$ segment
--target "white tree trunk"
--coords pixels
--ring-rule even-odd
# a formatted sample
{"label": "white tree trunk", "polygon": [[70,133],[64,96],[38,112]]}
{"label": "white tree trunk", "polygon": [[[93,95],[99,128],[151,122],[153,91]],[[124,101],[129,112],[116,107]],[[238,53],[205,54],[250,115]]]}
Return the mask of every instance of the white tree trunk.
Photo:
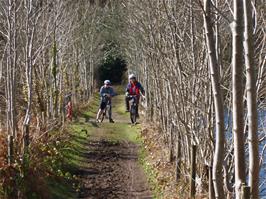
{"label": "white tree trunk", "polygon": [[27,104],[26,113],[23,124],[23,153],[25,154],[27,151],[29,143],[29,134],[30,124],[32,112],[32,102],[33,82],[32,72],[33,62],[33,45],[36,25],[38,20],[38,16],[36,16],[36,12],[34,18],[32,18],[32,13],[34,13],[32,2],[31,0],[28,0],[24,2],[25,6],[26,16],[25,22],[26,30],[26,35],[25,56],[25,63],[26,71],[25,69],[26,75],[25,73],[26,78],[27,92]]}
{"label": "white tree trunk", "polygon": [[14,144],[13,139],[17,137],[16,126],[17,126],[16,121],[16,109],[15,104],[16,98],[15,100],[16,84],[16,65],[17,61],[16,50],[16,43],[17,39],[16,28],[16,11],[17,13],[16,6],[16,1],[8,0],[7,5],[7,21],[8,25],[7,32],[7,51],[6,55],[7,59],[6,66],[7,75],[6,82],[7,106],[7,131],[9,136],[8,143],[8,160],[9,164],[12,163],[13,159]]}
{"label": "white tree trunk", "polygon": [[254,60],[254,49],[253,45],[254,43],[253,39],[252,22],[252,17],[251,0],[244,0],[244,25],[245,23],[244,30],[245,28],[244,35],[244,44],[245,54],[246,76],[247,77],[246,84],[247,95],[248,123],[248,132],[249,154],[249,185],[251,189],[251,198],[255,199],[259,198],[259,152],[258,147],[257,124],[257,110],[256,95],[257,97],[256,88],[256,78]]}
{"label": "white tree trunk", "polygon": [[216,54],[214,37],[213,30],[211,24],[212,24],[210,10],[210,0],[204,0],[204,8],[205,12],[204,17],[204,23],[206,35],[207,45],[208,50],[210,67],[211,79],[213,93],[215,112],[216,130],[215,151],[213,161],[213,181],[215,193],[215,198],[224,199],[225,197],[223,186],[223,179],[222,168],[224,157],[224,116],[223,101],[223,97],[220,85],[219,68]]}
{"label": "white tree trunk", "polygon": [[232,24],[233,43],[232,46],[233,47],[232,52],[232,86],[233,104],[232,102],[233,108],[233,126],[234,148],[235,172],[235,188],[236,198],[240,199],[241,195],[241,185],[245,183],[245,165],[244,142],[244,122],[243,115],[244,117],[243,100],[243,60],[242,62],[243,56],[243,48],[242,44],[243,36],[243,0],[234,0],[234,20]]}

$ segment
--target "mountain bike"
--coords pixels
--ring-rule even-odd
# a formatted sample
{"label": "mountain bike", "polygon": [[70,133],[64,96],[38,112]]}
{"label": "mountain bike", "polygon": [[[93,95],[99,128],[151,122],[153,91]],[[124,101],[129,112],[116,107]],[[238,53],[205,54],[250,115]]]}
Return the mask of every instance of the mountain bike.
{"label": "mountain bike", "polygon": [[132,123],[132,124],[136,124],[137,114],[137,97],[136,95],[132,95],[128,97],[130,97],[129,103],[130,101],[130,119]]}
{"label": "mountain bike", "polygon": [[107,96],[103,96],[103,102],[107,103],[106,104],[106,105],[100,117],[100,122],[104,122],[103,121],[106,117],[108,120],[108,115],[106,114],[109,114],[110,110],[110,100]]}

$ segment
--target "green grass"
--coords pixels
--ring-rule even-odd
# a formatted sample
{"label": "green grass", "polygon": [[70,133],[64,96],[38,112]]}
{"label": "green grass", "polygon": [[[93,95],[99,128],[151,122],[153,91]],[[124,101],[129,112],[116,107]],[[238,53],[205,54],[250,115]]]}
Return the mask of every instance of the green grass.
{"label": "green grass", "polygon": [[126,117],[127,115],[127,113],[125,111],[125,97],[124,95],[120,95],[118,96],[117,96],[115,100],[118,102],[115,108],[117,113],[122,116]]}
{"label": "green grass", "polygon": [[54,172],[56,177],[52,177],[48,179],[48,186],[49,184],[51,194],[53,199],[60,198],[65,198],[69,199],[73,198],[77,198],[77,191],[79,190],[79,186],[78,182],[75,178],[75,174],[76,174],[78,170],[86,164],[86,158],[84,157],[84,153],[87,152],[86,143],[87,145],[88,140],[93,128],[92,124],[89,123],[85,124],[81,124],[78,122],[73,122],[65,129],[64,133],[68,135],[68,139],[60,143],[57,147],[59,152],[58,156],[62,156],[61,161],[54,166],[53,165]]}
{"label": "green grass", "polygon": [[98,131],[99,134],[94,136],[99,136],[102,138],[112,141],[122,141],[124,140],[139,144],[140,142],[140,141],[139,135],[140,127],[136,125],[133,126],[129,124],[121,123],[113,123],[115,124],[109,123],[102,123],[104,124],[100,124],[101,132]]}
{"label": "green grass", "polygon": [[70,139],[69,141],[61,151],[68,162],[70,166],[79,168],[84,160],[84,158],[82,155],[87,149],[86,150],[86,145],[88,141],[88,138],[89,134],[87,135],[84,130],[83,132],[82,130],[86,128],[82,127],[84,128],[78,128],[78,126],[71,126],[72,128],[70,129],[74,129],[70,135]]}
{"label": "green grass", "polygon": [[100,101],[100,96],[97,94],[96,93],[92,100],[89,102],[89,106],[86,109],[82,110],[80,117],[85,119],[90,120],[96,117],[96,116],[98,109]]}
{"label": "green grass", "polygon": [[161,199],[162,197],[162,190],[157,181],[157,175],[158,175],[156,171],[149,162],[148,163],[146,159],[148,155],[148,154],[147,150],[144,148],[144,144],[142,144],[140,149],[139,152],[139,161],[148,179],[148,181],[153,193],[153,198],[156,199]]}
{"label": "green grass", "polygon": [[50,179],[49,183],[50,183],[52,199],[57,199],[61,198],[68,199],[72,199],[77,198],[77,194],[75,193],[71,184],[64,181],[59,181],[51,179]]}

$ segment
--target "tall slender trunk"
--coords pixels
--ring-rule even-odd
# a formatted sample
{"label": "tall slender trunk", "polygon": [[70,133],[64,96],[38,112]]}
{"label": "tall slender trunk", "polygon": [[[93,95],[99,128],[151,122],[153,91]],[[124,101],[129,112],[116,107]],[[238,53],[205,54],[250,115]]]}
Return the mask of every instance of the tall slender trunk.
{"label": "tall slender trunk", "polygon": [[[220,71],[218,72],[220,72],[220,76],[222,76],[222,63],[221,46],[220,44],[221,42],[219,30],[220,29],[219,22],[219,14],[217,10],[215,13],[215,45],[217,60]],[[219,8],[219,0],[215,0],[215,4],[216,8]]]}
{"label": "tall slender trunk", "polygon": [[[193,0],[190,0],[190,25],[191,43],[191,47],[192,63],[192,67],[194,71],[192,80],[193,82],[192,81],[191,100],[192,104],[196,104],[196,99],[197,97],[195,95],[196,91],[197,79],[196,77],[197,75],[196,58],[195,53],[196,55],[195,42],[195,28],[194,19],[193,4]],[[198,119],[197,117],[197,113],[196,109],[193,109],[192,114],[193,120],[190,122],[192,122],[191,127],[192,134],[195,135],[196,129],[196,120]]]}
{"label": "tall slender trunk", "polygon": [[57,56],[57,50],[58,46],[57,39],[57,23],[56,19],[58,14],[58,2],[57,0],[53,2],[55,7],[53,14],[54,20],[53,36],[52,55],[52,63],[51,70],[53,81],[51,90],[52,94],[52,115],[53,119],[57,118],[58,116],[58,97],[59,95],[57,78],[58,74],[58,68],[57,61],[58,63]]}
{"label": "tall slender trunk", "polygon": [[225,197],[223,186],[223,181],[222,168],[224,157],[224,118],[223,101],[223,97],[220,84],[219,68],[215,48],[215,44],[213,30],[211,25],[212,23],[211,19],[210,4],[210,0],[204,0],[204,8],[205,12],[204,17],[204,22],[209,59],[210,66],[211,80],[213,93],[215,112],[216,134],[215,139],[216,137],[215,144],[215,151],[213,161],[213,179],[215,194],[215,198],[224,199]]}
{"label": "tall slender trunk", "polygon": [[27,153],[28,148],[29,144],[29,131],[31,118],[32,104],[32,90],[33,92],[32,83],[32,64],[33,66],[32,59],[32,51],[35,28],[32,25],[30,21],[30,16],[32,13],[32,2],[30,1],[26,1],[25,4],[27,14],[26,17],[26,36],[25,57],[25,64],[26,68],[25,72],[27,89],[27,104],[26,113],[23,124],[23,154]]}
{"label": "tall slender trunk", "polygon": [[8,162],[10,165],[13,161],[14,145],[14,140],[17,136],[16,129],[16,110],[15,106],[16,78],[16,64],[17,60],[16,51],[16,43],[17,39],[16,30],[16,2],[11,0],[8,0],[8,10],[7,15],[8,29],[7,52],[7,61],[6,65],[7,73],[6,85],[7,101],[7,121],[8,143]]}
{"label": "tall slender trunk", "polygon": [[[61,63],[59,66],[59,89],[58,93],[59,97],[58,95],[59,100],[57,101],[59,101],[58,110],[58,115],[60,122],[63,122],[64,120],[63,110],[64,108],[64,78],[63,67]],[[62,61],[59,62],[62,63]]]}
{"label": "tall slender trunk", "polygon": [[11,85],[12,77],[11,79],[12,69],[12,58],[11,60],[12,52],[12,41],[11,43],[12,37],[12,20],[11,16],[12,8],[12,1],[10,0],[8,2],[8,14],[7,18],[8,26],[8,31],[7,50],[7,61],[6,65],[7,77],[6,85],[7,101],[7,130],[8,134],[12,136],[11,127],[11,99],[12,101],[11,92]]}
{"label": "tall slender trunk", "polygon": [[16,75],[17,51],[17,34],[16,27],[17,19],[16,21],[17,16],[16,13],[17,5],[15,0],[13,3],[13,42],[12,40],[13,46],[13,62],[12,79],[12,107],[11,111],[12,125],[12,135],[16,138],[17,138],[16,125],[16,105],[15,107],[16,99]]}
{"label": "tall slender trunk", "polygon": [[57,51],[56,34],[56,29],[55,27],[54,33],[54,37],[52,53],[52,73],[54,84],[54,94],[53,92],[54,98],[54,113],[53,117],[56,118],[58,117],[58,102],[59,94],[57,78],[58,74],[57,56]]}
{"label": "tall slender trunk", "polygon": [[245,183],[245,165],[244,142],[244,122],[243,115],[244,117],[243,102],[243,55],[243,48],[242,44],[243,36],[243,0],[233,0],[234,8],[234,20],[232,24],[233,43],[232,56],[232,76],[233,104],[232,102],[233,108],[233,127],[234,147],[235,169],[235,188],[236,198],[240,199],[241,195],[241,185]]}
{"label": "tall slender trunk", "polygon": [[246,75],[247,79],[246,84],[247,93],[248,125],[248,132],[249,154],[249,185],[251,189],[251,198],[255,199],[259,198],[259,152],[258,147],[257,124],[257,112],[256,95],[257,97],[256,88],[256,78],[254,62],[253,32],[252,29],[252,17],[251,0],[244,0],[244,25],[245,23],[244,30],[245,28],[244,35],[244,43],[245,55]]}
{"label": "tall slender trunk", "polygon": [[88,67],[86,59],[84,57],[84,66],[83,64],[84,70],[84,82],[85,86],[84,95],[84,101],[87,101],[89,97],[89,82],[88,78],[89,76],[88,71]]}

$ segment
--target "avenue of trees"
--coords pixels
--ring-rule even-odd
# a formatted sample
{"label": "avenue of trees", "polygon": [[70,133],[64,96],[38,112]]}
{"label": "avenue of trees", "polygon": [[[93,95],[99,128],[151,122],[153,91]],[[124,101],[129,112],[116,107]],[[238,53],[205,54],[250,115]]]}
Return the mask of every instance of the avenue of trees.
{"label": "avenue of trees", "polygon": [[[104,14],[102,11],[103,3],[84,0],[75,1],[71,0],[0,0],[0,140],[2,144],[0,151],[0,159],[1,175],[0,184],[9,182],[6,178],[15,179],[15,175],[4,176],[5,170],[12,170],[12,167],[21,168],[17,165],[25,165],[29,158],[29,154],[35,154],[31,149],[31,143],[46,142],[45,137],[49,136],[49,132],[55,128],[63,125],[65,120],[65,105],[70,96],[74,107],[74,108],[87,101],[95,89],[95,71],[103,56],[104,38],[102,34]],[[10,188],[11,192],[20,188],[15,186]],[[21,177],[23,177],[23,173],[20,173]],[[4,191],[0,187],[0,192]],[[13,195],[11,198],[17,197]]]}
{"label": "avenue of trees", "polygon": [[[115,51],[107,51],[118,57],[118,61],[136,74],[146,90],[145,115],[147,121],[156,122],[162,133],[169,156],[167,160],[176,164],[176,174],[181,182],[188,182],[190,169],[192,145],[197,145],[197,183],[202,184],[208,182],[207,170],[212,169],[212,182],[210,186],[209,197],[223,199],[227,197],[241,198],[241,188],[249,185],[252,198],[259,198],[259,187],[265,185],[265,179],[259,180],[259,171],[265,169],[264,160],[266,148],[266,135],[260,120],[259,113],[265,111],[266,85],[266,0],[221,0],[117,0],[113,1],[95,0],[0,0],[0,134],[1,143],[7,143],[0,150],[2,159],[6,162],[5,166],[23,162],[28,153],[31,143],[46,135],[56,126],[61,126],[65,120],[65,99],[70,95],[75,106],[87,101],[94,91],[98,76],[98,66],[108,59],[114,58],[105,52],[106,47]],[[201,192],[207,192],[206,188],[202,188]]]}
{"label": "avenue of trees", "polygon": [[[165,138],[165,146],[169,151],[169,161],[176,161],[177,172],[181,172],[183,177],[189,175],[191,145],[197,145],[198,149],[197,163],[198,161],[197,176],[202,181],[206,180],[206,164],[212,171],[214,194],[210,191],[210,198],[224,198],[231,195],[241,199],[241,187],[246,185],[251,187],[251,198],[258,198],[259,186],[266,182],[262,178],[259,183],[259,169],[264,169],[262,160],[265,155],[265,132],[258,128],[258,112],[263,110],[263,104],[261,100],[265,99],[265,76],[266,72],[265,67],[266,51],[265,16],[266,12],[265,1],[253,1],[237,0],[229,1],[193,0],[187,1],[161,0],[155,1],[149,0],[145,1],[134,0],[130,1],[122,1],[122,10],[125,20],[125,27],[123,36],[125,40],[125,48],[129,69],[136,72],[147,91],[147,99],[146,116],[148,120],[157,121]],[[259,142],[264,149],[259,152]]]}

